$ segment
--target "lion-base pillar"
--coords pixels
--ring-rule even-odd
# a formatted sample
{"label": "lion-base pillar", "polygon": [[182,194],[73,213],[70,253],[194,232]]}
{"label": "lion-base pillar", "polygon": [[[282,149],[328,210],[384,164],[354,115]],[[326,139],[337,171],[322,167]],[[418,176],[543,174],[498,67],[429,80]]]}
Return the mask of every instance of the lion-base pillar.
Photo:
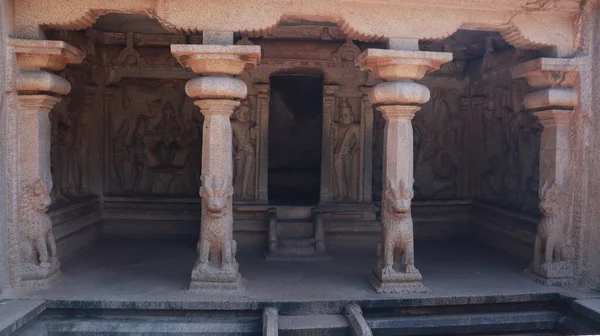
{"label": "lion-base pillar", "polygon": [[[202,215],[200,237],[197,248],[199,255],[191,275],[190,291],[199,292],[240,291],[244,289],[244,281],[239,272],[239,266],[235,258],[237,249],[233,234],[233,215],[232,206],[233,188],[232,131],[230,117],[234,110],[247,95],[247,87],[245,82],[235,77],[241,75],[246,68],[254,67],[260,58],[260,46],[235,45],[171,45],[171,52],[179,62],[201,76],[188,81],[185,89],[188,96],[196,99],[195,104],[199,107],[205,118],[203,129],[202,168],[202,185],[200,189],[202,200]],[[233,33],[221,33],[230,36],[233,42]]]}
{"label": "lion-base pillar", "polygon": [[396,50],[368,49],[358,57],[356,63],[364,70],[368,70],[384,81],[374,86],[369,95],[370,102],[377,107],[386,121],[384,136],[383,177],[384,182],[381,210],[382,215],[382,241],[378,249],[378,259],[371,282],[378,293],[401,293],[426,292],[429,290],[421,283],[422,277],[414,262],[414,248],[413,225],[411,214],[411,201],[413,197],[413,134],[411,121],[415,113],[421,108],[416,105],[426,103],[430,97],[428,88],[413,81],[423,78],[426,73],[439,69],[440,65],[453,59],[451,53]]}
{"label": "lion-base pillar", "polygon": [[540,58],[517,65],[511,69],[513,78],[524,78],[528,84],[536,89],[524,97],[524,104],[539,120],[543,127],[540,144],[540,165],[539,169],[540,191],[540,201],[539,208],[542,215],[538,224],[534,249],[534,258],[525,273],[530,275],[537,282],[547,285],[571,285],[575,280],[576,253],[572,239],[573,235],[571,209],[575,196],[572,189],[574,176],[571,168],[577,159],[571,149],[572,136],[571,127],[572,112],[578,103],[578,94],[575,88],[578,81],[578,67],[569,59]]}
{"label": "lion-base pillar", "polygon": [[51,200],[52,179],[50,169],[50,157],[51,127],[49,113],[62,98],[70,92],[71,87],[68,81],[52,72],[61,70],[71,63],[82,63],[85,53],[62,41],[10,39],[9,44],[14,53],[18,70],[16,74],[16,88],[20,113],[19,120],[19,181],[20,187],[19,222],[18,237],[14,237],[15,247],[20,253],[16,253],[20,257],[15,270],[17,282],[16,287],[38,290],[49,288],[61,280],[60,264],[51,219],[47,213]]}

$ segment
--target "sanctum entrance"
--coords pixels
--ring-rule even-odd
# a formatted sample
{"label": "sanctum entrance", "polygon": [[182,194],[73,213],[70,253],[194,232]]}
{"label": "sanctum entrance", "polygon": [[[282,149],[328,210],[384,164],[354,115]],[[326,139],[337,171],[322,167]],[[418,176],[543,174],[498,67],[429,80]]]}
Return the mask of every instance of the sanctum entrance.
{"label": "sanctum entrance", "polygon": [[322,115],[322,75],[273,74],[270,78],[269,137],[268,190],[270,204],[305,205],[316,205],[319,201],[321,173]]}

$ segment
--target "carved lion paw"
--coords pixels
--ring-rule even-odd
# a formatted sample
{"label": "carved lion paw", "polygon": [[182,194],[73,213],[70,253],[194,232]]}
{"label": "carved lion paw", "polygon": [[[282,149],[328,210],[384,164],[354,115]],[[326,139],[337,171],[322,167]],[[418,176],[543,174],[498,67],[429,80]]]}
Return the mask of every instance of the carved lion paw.
{"label": "carved lion paw", "polygon": [[387,274],[385,275],[394,274],[395,272],[395,271],[392,266],[387,266],[382,269],[382,274]]}
{"label": "carved lion paw", "polygon": [[230,272],[234,271],[234,264],[232,263],[226,263],[222,265],[222,267],[223,271]]}
{"label": "carved lion paw", "polygon": [[418,274],[419,272],[414,265],[407,265],[405,268],[405,273],[410,274]]}
{"label": "carved lion paw", "polygon": [[550,267],[551,263],[549,262],[543,262],[541,266],[541,270],[545,271],[546,273]]}

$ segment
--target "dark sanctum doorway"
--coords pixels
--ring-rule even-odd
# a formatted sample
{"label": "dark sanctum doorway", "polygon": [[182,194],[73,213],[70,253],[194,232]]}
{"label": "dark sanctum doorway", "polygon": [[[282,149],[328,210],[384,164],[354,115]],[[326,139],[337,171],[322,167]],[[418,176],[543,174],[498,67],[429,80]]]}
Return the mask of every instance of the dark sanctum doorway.
{"label": "dark sanctum doorway", "polygon": [[322,99],[323,77],[318,75],[276,74],[271,76],[270,81],[269,141],[268,182],[269,199],[272,204],[310,205],[319,203],[321,170],[322,116]]}

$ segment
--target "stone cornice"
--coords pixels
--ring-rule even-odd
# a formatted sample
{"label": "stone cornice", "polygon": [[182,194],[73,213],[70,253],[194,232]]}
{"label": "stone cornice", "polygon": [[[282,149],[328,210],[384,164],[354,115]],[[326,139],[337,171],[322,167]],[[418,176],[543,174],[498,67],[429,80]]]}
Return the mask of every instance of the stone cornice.
{"label": "stone cornice", "polygon": [[234,1],[223,3],[218,1],[202,2],[191,0],[168,1],[140,0],[119,1],[99,0],[94,1],[68,0],[58,3],[45,0],[29,0],[15,2],[15,17],[16,33],[18,37],[36,38],[39,34],[39,26],[61,29],[78,30],[89,27],[102,15],[109,13],[144,13],[160,22],[168,31],[193,35],[208,30],[265,34],[282,20],[289,18],[335,23],[350,38],[363,41],[378,41],[384,38],[400,38],[426,40],[442,40],[459,29],[499,31],[508,42],[518,47],[537,49],[555,45],[558,56],[573,55],[578,49],[579,10],[579,0],[405,0],[334,0],[330,1],[308,0],[290,2],[262,0]]}

